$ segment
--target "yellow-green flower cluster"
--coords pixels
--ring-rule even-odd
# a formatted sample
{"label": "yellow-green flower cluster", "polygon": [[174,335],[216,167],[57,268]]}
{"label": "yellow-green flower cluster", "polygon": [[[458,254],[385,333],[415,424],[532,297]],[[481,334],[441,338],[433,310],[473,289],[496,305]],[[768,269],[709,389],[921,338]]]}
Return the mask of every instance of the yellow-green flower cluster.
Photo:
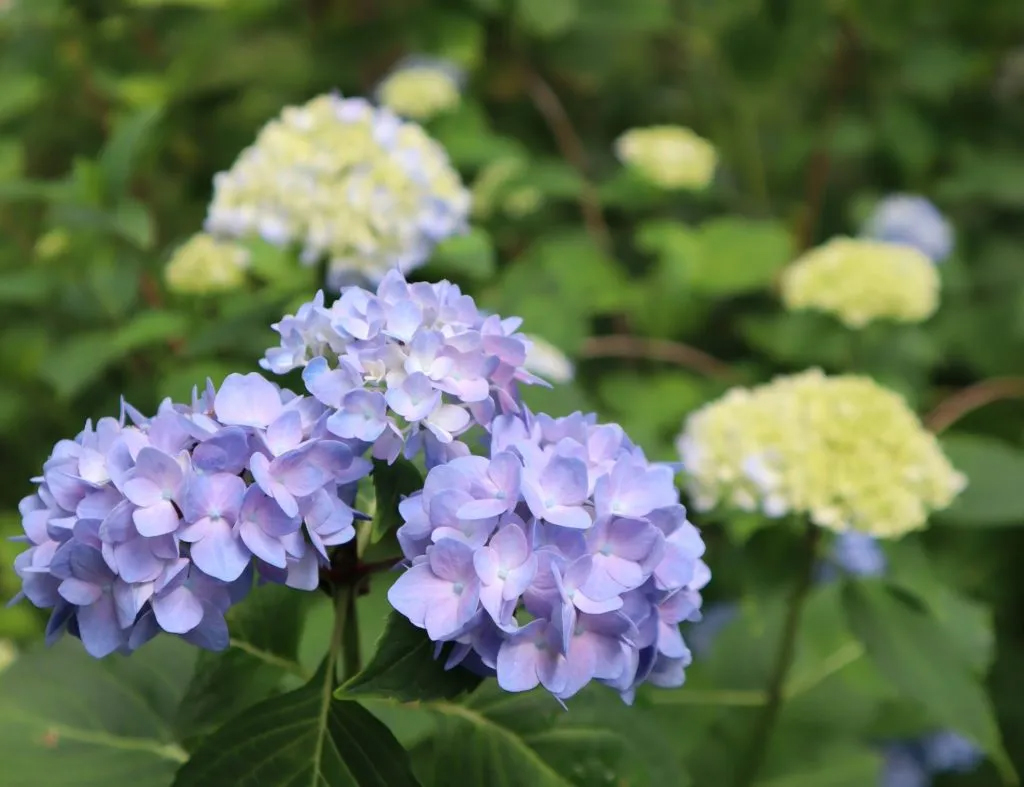
{"label": "yellow-green flower cluster", "polygon": [[243,152],[230,170],[216,176],[206,224],[207,231],[232,238],[257,234],[274,245],[299,245],[303,262],[310,264],[327,257],[334,280],[350,275],[379,279],[390,269],[409,270],[425,262],[436,242],[465,229],[470,198],[442,147],[414,123],[403,121],[388,109],[378,109],[365,100],[330,94],[315,98],[303,106],[288,108],[261,130],[254,144]]}
{"label": "yellow-green flower cluster", "polygon": [[940,282],[936,267],[924,253],[908,245],[871,240],[837,237],[806,253],[790,265],[783,274],[781,288],[783,301],[789,310],[811,309],[832,314],[850,328],[858,329],[875,320],[884,319],[910,323],[923,321],[932,315],[938,306]]}
{"label": "yellow-green flower cluster", "polygon": [[712,144],[687,128],[669,125],[661,125],[629,130],[619,137],[615,144],[616,154],[621,161],[641,174],[645,179],[662,188],[669,189],[703,189],[711,182],[717,162],[717,154]]}
{"label": "yellow-green flower cluster", "polygon": [[811,370],[749,389],[735,388],[690,416],[678,444],[694,505],[702,510],[724,505],[777,517],[792,514],[806,516],[817,525],[840,532],[854,530],[880,537],[895,537],[925,525],[930,512],[947,507],[966,484],[965,478],[950,465],[933,435],[926,431],[902,398],[867,377],[850,375],[828,377],[819,370]]}
{"label": "yellow-green flower cluster", "polygon": [[249,252],[243,247],[231,241],[220,240],[206,233],[197,233],[175,251],[165,268],[164,275],[168,288],[174,292],[185,294],[200,295],[224,292],[236,289],[244,283],[250,260]]}
{"label": "yellow-green flower cluster", "polygon": [[439,114],[457,107],[461,100],[458,72],[444,64],[425,61],[401,66],[384,79],[378,87],[377,96],[381,104],[399,114],[420,121],[425,121]]}

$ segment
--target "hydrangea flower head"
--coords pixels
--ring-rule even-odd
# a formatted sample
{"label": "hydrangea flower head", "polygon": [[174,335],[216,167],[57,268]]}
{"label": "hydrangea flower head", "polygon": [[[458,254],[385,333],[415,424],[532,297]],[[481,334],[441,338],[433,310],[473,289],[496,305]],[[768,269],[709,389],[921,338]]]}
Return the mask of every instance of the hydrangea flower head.
{"label": "hydrangea flower head", "polygon": [[482,315],[472,299],[446,280],[436,284],[406,282],[402,274],[394,270],[385,276],[375,293],[353,286],[345,288],[338,300],[326,308],[322,294],[273,326],[282,338],[280,346],[269,350],[260,364],[278,374],[302,367],[307,390],[333,412],[324,425],[329,434],[371,447],[373,458],[393,461],[403,452],[410,458],[423,450],[429,466],[470,452],[458,438],[475,425],[488,428],[496,413],[518,411],[516,384],[543,382],[524,369],[529,343],[517,330],[521,320]]}
{"label": "hydrangea flower head", "polygon": [[243,247],[231,241],[218,239],[206,233],[197,233],[175,251],[164,270],[165,281],[170,290],[183,294],[207,294],[234,290],[243,285],[250,260],[249,252]]}
{"label": "hydrangea flower head", "polygon": [[253,145],[244,151],[229,171],[217,174],[206,224],[207,232],[234,238],[258,235],[274,245],[299,245],[303,261],[310,264],[327,257],[333,278],[339,282],[348,276],[378,280],[390,269],[409,270],[423,263],[437,242],[465,229],[470,198],[442,147],[414,123],[403,121],[388,109],[377,109],[364,99],[322,95],[302,106],[289,107],[262,129]]}
{"label": "hydrangea flower head", "polygon": [[781,284],[783,302],[789,310],[810,309],[832,314],[849,328],[859,329],[876,320],[885,319],[907,323],[921,322],[930,317],[938,307],[940,281],[934,265],[923,252],[901,243],[837,237],[801,256],[784,271]]}
{"label": "hydrangea flower head", "polygon": [[864,533],[855,531],[848,531],[839,534],[834,541],[831,558],[835,565],[843,571],[854,576],[881,576],[887,571],[887,559],[876,538]]}
{"label": "hydrangea flower head", "polygon": [[864,231],[868,237],[887,242],[903,244],[919,250],[935,263],[941,262],[951,254],[953,247],[953,232],[946,219],[933,203],[921,196],[906,194],[895,194],[885,198],[878,204],[866,223]]}
{"label": "hydrangea flower head", "polygon": [[211,384],[187,406],[164,401],[155,416],[147,419],[126,404],[121,419],[105,418],[90,424],[73,440],[60,441],[43,467],[36,492],[20,502],[25,541],[29,546],[14,562],[24,595],[37,607],[53,609],[46,635],[51,640],[66,631],[79,638],[92,656],[132,651],[163,629],[207,649],[227,648],[228,634],[223,614],[252,584],[254,570],[264,579],[311,591],[319,585],[319,565],[327,560],[326,548],[354,538],[353,511],[342,499],[371,468],[367,461],[325,430],[326,409],[315,400],[282,390],[257,374],[231,374],[217,391]]}
{"label": "hydrangea flower head", "polygon": [[929,512],[947,507],[967,482],[949,463],[934,436],[925,430],[900,396],[878,385],[872,378],[854,375],[828,376],[816,369],[751,388],[736,388],[690,415],[678,442],[689,490],[697,507],[704,510],[722,504],[775,517],[794,514],[808,517],[815,524],[840,532],[857,531],[879,537],[894,537],[925,526]]}
{"label": "hydrangea flower head", "polygon": [[615,151],[621,162],[634,169],[653,184],[665,189],[703,189],[711,182],[717,163],[717,154],[712,144],[687,128],[673,125],[661,125],[642,128],[634,128],[624,133],[615,141]]}
{"label": "hydrangea flower head", "polygon": [[446,61],[429,58],[414,58],[398,65],[378,86],[377,95],[380,104],[403,116],[422,122],[458,106],[461,100],[461,75],[455,67]]}
{"label": "hydrangea flower head", "polygon": [[637,686],[646,681],[659,686],[680,686],[690,655],[677,624],[699,617],[700,591],[711,576],[701,557],[705,548],[698,530],[688,521],[674,484],[674,468],[650,463],[616,425],[596,425],[594,417],[577,413],[566,418],[534,417],[524,409],[520,415],[503,415],[494,420],[489,457],[461,456],[428,471],[423,490],[400,503],[403,524],[397,534],[409,567],[389,591],[390,604],[438,643],[455,642],[448,663],[469,662],[510,691],[523,691],[542,685],[559,699],[569,698],[593,679],[614,687],[630,702]]}

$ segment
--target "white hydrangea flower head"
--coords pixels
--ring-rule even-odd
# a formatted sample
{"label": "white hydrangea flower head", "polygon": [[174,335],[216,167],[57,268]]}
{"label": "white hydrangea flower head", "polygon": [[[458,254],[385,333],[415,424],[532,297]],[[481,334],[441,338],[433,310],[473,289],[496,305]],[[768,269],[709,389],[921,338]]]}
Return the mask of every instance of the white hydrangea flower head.
{"label": "white hydrangea flower head", "polygon": [[922,251],[904,244],[874,240],[837,237],[807,252],[790,265],[783,273],[781,284],[782,299],[788,310],[810,309],[832,314],[849,328],[859,329],[876,320],[885,319],[906,323],[926,321],[936,310],[939,302],[940,280],[934,265]]}
{"label": "white hydrangea flower head", "polygon": [[639,172],[645,179],[662,188],[699,190],[708,186],[712,180],[717,163],[717,155],[713,145],[688,128],[670,125],[659,125],[642,128],[635,128],[626,132],[616,140],[615,151],[620,161]]}
{"label": "white hydrangea flower head", "polygon": [[414,58],[398,65],[378,86],[377,97],[380,104],[403,116],[422,122],[455,108],[461,103],[461,89],[462,75],[453,65],[441,60],[425,58]]}
{"label": "white hydrangea flower head", "polygon": [[575,375],[575,368],[571,360],[558,348],[546,340],[536,335],[527,334],[526,338],[529,343],[526,353],[524,368],[528,371],[549,382],[563,384],[571,382]]}
{"label": "white hydrangea flower head", "polygon": [[925,526],[930,512],[946,508],[966,485],[966,478],[952,467],[937,442],[899,395],[881,386],[869,377],[851,375],[829,376],[815,369],[750,388],[737,387],[689,416],[678,442],[690,495],[696,507],[705,510],[721,505],[778,517],[791,514],[808,517],[814,524],[839,532],[855,531],[890,539]]}
{"label": "white hydrangea flower head", "polygon": [[206,233],[197,233],[175,251],[165,268],[164,275],[168,288],[175,293],[199,295],[230,291],[242,287],[250,261],[250,255],[247,249],[229,240],[220,240]]}
{"label": "white hydrangea flower head", "polygon": [[318,96],[302,106],[289,107],[262,129],[253,145],[244,150],[231,169],[216,176],[205,229],[214,234],[236,238],[258,235],[274,245],[299,245],[303,262],[310,264],[328,258],[332,280],[360,277],[378,282],[391,268],[406,272],[424,263],[437,242],[466,229],[470,197],[442,147],[415,123],[403,121],[389,109],[377,108],[364,99],[330,94]]}

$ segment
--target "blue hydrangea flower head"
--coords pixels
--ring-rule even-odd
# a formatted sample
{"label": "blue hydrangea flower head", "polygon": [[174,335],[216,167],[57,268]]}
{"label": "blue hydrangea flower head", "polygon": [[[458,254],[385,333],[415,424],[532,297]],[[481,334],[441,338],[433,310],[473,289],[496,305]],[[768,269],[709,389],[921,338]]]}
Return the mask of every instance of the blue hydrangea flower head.
{"label": "blue hydrangea flower head", "polygon": [[975,769],[983,759],[983,755],[977,746],[959,734],[948,729],[930,735],[922,741],[924,760],[928,769],[935,773],[952,772],[966,773]]}
{"label": "blue hydrangea flower head", "polygon": [[931,783],[931,776],[922,759],[920,748],[914,743],[898,743],[887,746],[884,751],[884,759],[880,782],[881,787],[928,787]]}
{"label": "blue hydrangea flower head", "polygon": [[847,531],[838,535],[834,541],[831,558],[834,564],[847,573],[856,576],[882,576],[887,568],[887,559],[877,539],[868,534],[856,531]]}
{"label": "blue hydrangea flower head", "polygon": [[470,296],[451,283],[408,283],[398,270],[387,273],[374,293],[356,286],[347,287],[329,308],[321,294],[273,326],[282,338],[279,346],[268,350],[261,364],[266,369],[279,374],[301,367],[307,391],[331,412],[324,426],[329,435],[367,447],[375,458],[393,462],[402,452],[409,458],[423,452],[429,466],[470,453],[460,437],[475,425],[488,429],[496,414],[519,411],[517,384],[543,382],[525,369],[529,340],[517,331],[521,320],[482,314]]}
{"label": "blue hydrangea flower head", "polygon": [[402,501],[399,510],[404,522],[397,534],[407,561],[405,572],[388,592],[391,604],[437,643],[455,642],[448,664],[464,661],[493,676],[508,691],[525,691],[541,685],[562,701],[595,679],[616,689],[630,702],[638,685],[679,686],[691,657],[677,624],[699,618],[700,590],[711,576],[701,558],[705,545],[679,501],[672,467],[651,463],[617,425],[598,425],[595,418],[578,413],[559,420],[520,409],[493,418],[489,456],[455,456],[428,471],[423,490]]}
{"label": "blue hydrangea flower head", "polygon": [[864,232],[868,237],[883,241],[902,244],[916,248],[936,263],[944,261],[953,251],[954,238],[951,226],[935,205],[924,197],[910,194],[895,194],[887,197],[878,204],[866,223]]}
{"label": "blue hydrangea flower head", "polygon": [[353,484],[370,472],[370,463],[357,455],[358,446],[326,431],[327,409],[313,398],[296,396],[256,374],[231,374],[217,391],[211,384],[187,406],[165,400],[151,419],[125,404],[120,419],[104,418],[87,426],[74,440],[61,440],[46,461],[35,492],[20,502],[26,550],[16,558],[15,569],[23,583],[21,594],[38,607],[52,609],[47,635],[50,642],[65,631],[81,639],[88,653],[99,658],[115,651],[130,652],[162,630],[209,649],[226,648],[229,636],[223,613],[246,593],[255,576],[309,591],[318,587],[320,566],[327,561],[326,547],[352,540],[354,511],[345,503]]}

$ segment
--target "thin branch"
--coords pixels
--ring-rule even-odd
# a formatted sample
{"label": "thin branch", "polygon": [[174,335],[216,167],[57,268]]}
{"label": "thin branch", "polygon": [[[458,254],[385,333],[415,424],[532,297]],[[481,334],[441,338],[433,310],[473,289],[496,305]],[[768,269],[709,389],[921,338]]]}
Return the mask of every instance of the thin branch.
{"label": "thin branch", "polygon": [[551,86],[538,74],[532,71],[527,75],[528,84],[527,91],[535,107],[544,119],[556,141],[562,155],[577,171],[582,181],[579,202],[586,229],[600,249],[610,254],[613,248],[609,229],[606,222],[597,189],[589,179],[587,158],[584,145],[561,101]]}
{"label": "thin branch", "polygon": [[710,378],[726,380],[735,377],[733,370],[724,362],[701,350],[683,343],[659,339],[621,334],[589,337],[584,343],[579,355],[584,358],[618,358],[654,360],[673,364],[694,370]]}
{"label": "thin branch", "polygon": [[1011,399],[1024,399],[1024,378],[1016,377],[994,378],[976,383],[955,393],[939,403],[924,419],[925,426],[934,433],[939,434],[971,412],[996,401]]}
{"label": "thin branch", "polygon": [[823,126],[818,145],[812,155],[805,186],[805,209],[796,231],[797,248],[803,250],[813,245],[815,233],[823,209],[832,162],[829,148],[834,128],[838,119],[846,89],[851,81],[849,72],[854,40],[853,32],[847,24],[841,23],[839,31],[839,39],[831,67],[827,89],[828,94]]}

